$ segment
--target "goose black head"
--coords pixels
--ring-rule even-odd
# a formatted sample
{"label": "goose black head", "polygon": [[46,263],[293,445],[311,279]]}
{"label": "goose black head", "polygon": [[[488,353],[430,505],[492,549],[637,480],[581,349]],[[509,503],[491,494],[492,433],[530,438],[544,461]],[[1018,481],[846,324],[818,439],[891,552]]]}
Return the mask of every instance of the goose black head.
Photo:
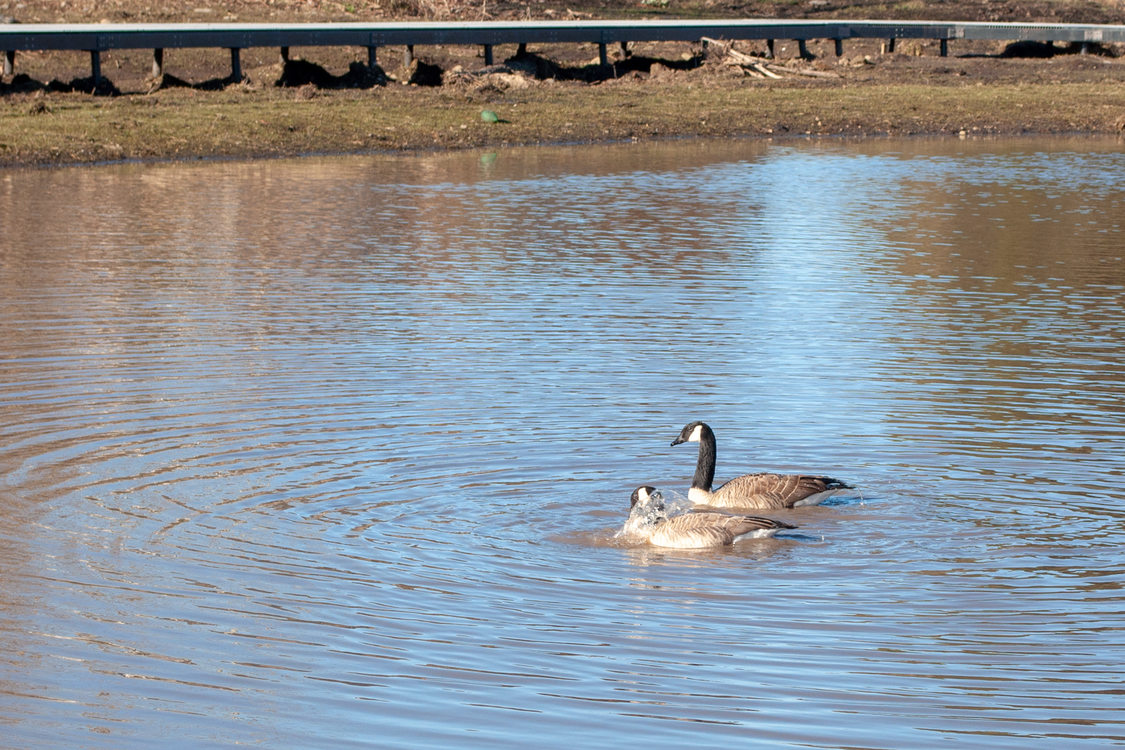
{"label": "goose black head", "polygon": [[653,486],[640,486],[634,490],[631,496],[630,508],[634,509],[639,503],[643,508],[651,505],[658,509],[663,509],[663,497],[659,491]]}
{"label": "goose black head", "polygon": [[687,442],[699,442],[708,434],[714,435],[711,428],[702,421],[695,421],[686,425],[681,431],[679,435],[670,445],[675,446]]}

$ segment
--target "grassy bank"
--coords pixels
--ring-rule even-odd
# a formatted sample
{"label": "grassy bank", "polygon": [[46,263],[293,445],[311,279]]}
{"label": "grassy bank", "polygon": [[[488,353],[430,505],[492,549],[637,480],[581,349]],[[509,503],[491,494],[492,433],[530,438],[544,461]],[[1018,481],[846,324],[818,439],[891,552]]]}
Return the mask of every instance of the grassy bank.
{"label": "grassy bank", "polygon": [[[152,93],[150,50],[106,53],[102,66],[120,96],[96,96],[70,91],[68,83],[89,75],[87,57],[72,53],[29,53],[16,56],[16,72],[23,80],[0,80],[0,166],[83,163],[111,160],[290,155],[706,136],[902,135],[925,134],[1121,133],[1125,125],[1125,47],[1084,56],[1051,47],[1043,59],[1012,59],[1002,45],[956,41],[949,58],[939,58],[934,43],[903,42],[895,54],[884,54],[878,40],[848,40],[846,58],[835,58],[830,41],[811,44],[816,61],[779,80],[756,80],[706,57],[698,45],[637,47],[635,55],[662,65],[633,70],[618,60],[609,80],[578,82],[565,75],[543,81],[534,76],[494,85],[480,79],[432,88],[391,83],[362,89],[339,88],[340,81],[284,87],[276,50],[247,49],[242,62],[253,84],[223,85],[230,63],[223,50],[175,50],[167,65],[179,81]],[[983,0],[954,0],[938,5],[856,0],[828,3],[794,3],[789,0],[731,0],[721,3],[679,0],[672,4],[614,0],[584,0],[574,3],[497,0],[483,5],[464,0],[356,0],[240,0],[152,3],[147,0],[116,0],[112,7],[90,0],[0,0],[0,22],[201,21],[357,21],[396,18],[490,19],[596,17],[809,17],[954,18],[964,20],[1124,23],[1125,8],[1119,0],[1041,0],[1006,5]],[[457,69],[477,77],[484,63],[474,49],[430,48],[418,51],[448,76]],[[597,50],[590,46],[563,45],[536,51],[573,74],[580,74]],[[322,48],[306,52],[327,69],[345,71],[355,62],[357,50]],[[794,45],[778,48],[784,65],[793,65]],[[483,123],[481,109],[495,110],[504,122]],[[397,52],[384,50],[380,61],[393,61]],[[391,77],[407,81],[408,71],[397,70]]]}
{"label": "grassy bank", "polygon": [[[216,92],[172,90],[146,95],[100,98],[81,95],[11,98],[0,104],[0,165],[84,163],[109,160],[284,155],[445,148],[495,147],[504,145],[703,136],[894,135],[917,134],[1007,134],[1073,132],[1119,133],[1125,118],[1125,82],[1035,83],[941,86],[902,83],[819,86],[705,86],[687,81],[624,85],[555,85],[510,92],[486,101],[467,92],[398,86],[357,91],[251,90],[235,87]],[[486,124],[479,114],[485,107],[498,113],[503,122]]]}

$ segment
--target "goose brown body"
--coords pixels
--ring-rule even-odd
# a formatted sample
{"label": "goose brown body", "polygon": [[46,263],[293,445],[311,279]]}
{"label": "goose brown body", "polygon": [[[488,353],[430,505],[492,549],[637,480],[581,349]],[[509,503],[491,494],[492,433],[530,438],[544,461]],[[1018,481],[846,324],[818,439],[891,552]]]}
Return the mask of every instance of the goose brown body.
{"label": "goose brown body", "polygon": [[681,549],[694,549],[726,546],[744,538],[758,538],[771,536],[781,530],[797,528],[789,524],[771,519],[744,515],[731,515],[715,512],[691,512],[668,518],[662,497],[652,486],[642,486],[633,491],[630,517],[622,531],[627,536],[647,541],[656,546]]}
{"label": "goose brown body", "polygon": [[755,473],[739,476],[712,490],[716,460],[716,441],[712,429],[704,422],[692,422],[684,427],[673,446],[686,442],[696,442],[700,444],[696,470],[688,497],[693,503],[728,508],[780,509],[816,504],[844,489],[852,489],[851,485],[827,476],[795,474]]}

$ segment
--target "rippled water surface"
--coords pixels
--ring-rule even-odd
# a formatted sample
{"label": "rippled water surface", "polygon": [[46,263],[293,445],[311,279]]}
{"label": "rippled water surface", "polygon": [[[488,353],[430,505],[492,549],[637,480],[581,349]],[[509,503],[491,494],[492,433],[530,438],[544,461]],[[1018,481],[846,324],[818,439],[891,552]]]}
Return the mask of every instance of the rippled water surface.
{"label": "rippled water surface", "polygon": [[[1125,512],[1122,493],[1125,446],[1125,158],[1119,142],[881,143],[854,146],[711,143],[240,163],[177,164],[0,173],[0,747],[527,747],[1099,748],[1125,744]],[[858,492],[823,506],[771,513],[800,529],[717,552],[673,552],[615,542],[633,487],[644,482],[683,495],[694,471],[695,447],[668,445],[687,421],[706,419],[718,433],[720,481],[749,470],[818,470],[853,482]]]}

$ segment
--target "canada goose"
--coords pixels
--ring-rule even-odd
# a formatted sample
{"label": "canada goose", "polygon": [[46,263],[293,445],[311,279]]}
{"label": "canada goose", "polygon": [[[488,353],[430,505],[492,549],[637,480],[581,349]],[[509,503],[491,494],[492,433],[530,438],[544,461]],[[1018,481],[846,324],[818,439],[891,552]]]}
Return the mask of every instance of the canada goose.
{"label": "canada goose", "polygon": [[618,536],[646,540],[655,546],[684,549],[694,549],[729,545],[743,538],[762,538],[772,536],[780,530],[797,528],[789,524],[766,518],[710,512],[690,512],[669,518],[663,498],[652,486],[640,486],[632,493],[630,515]]}
{"label": "canada goose", "polygon": [[693,503],[721,507],[776,509],[815,504],[844,489],[852,489],[851,485],[829,477],[800,475],[785,475],[770,473],[755,473],[738,476],[712,491],[716,460],[716,442],[713,430],[705,423],[697,421],[686,425],[671,445],[675,446],[686,442],[699,442],[697,466],[688,497]]}

